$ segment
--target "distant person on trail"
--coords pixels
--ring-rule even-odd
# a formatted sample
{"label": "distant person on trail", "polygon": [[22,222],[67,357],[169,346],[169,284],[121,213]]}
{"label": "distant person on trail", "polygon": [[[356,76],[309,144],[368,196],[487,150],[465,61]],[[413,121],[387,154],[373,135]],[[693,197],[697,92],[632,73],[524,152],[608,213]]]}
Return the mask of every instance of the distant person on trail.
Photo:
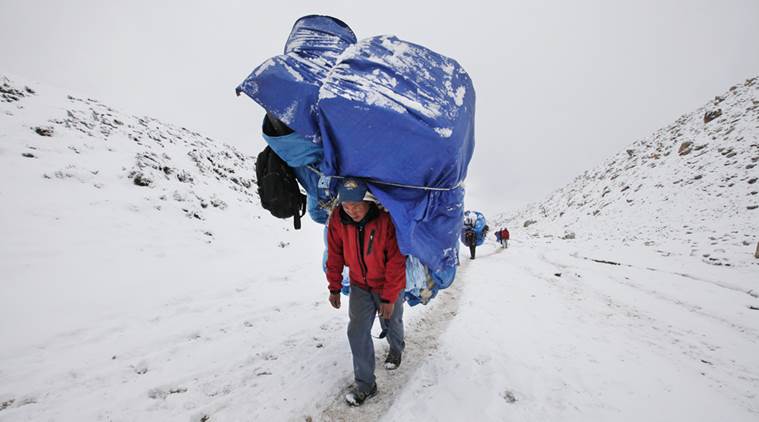
{"label": "distant person on trail", "polygon": [[475,259],[476,247],[482,244],[489,229],[482,214],[478,212],[466,211],[464,215],[464,223],[461,234],[461,242],[470,249],[470,259]]}
{"label": "distant person on trail", "polygon": [[339,183],[337,200],[339,204],[333,211],[328,222],[328,256],[326,265],[330,304],[337,309],[341,306],[341,286],[344,265],[349,267],[350,283],[348,337],[353,357],[354,376],[356,385],[344,398],[351,406],[359,406],[367,399],[377,394],[377,386],[375,380],[375,353],[371,332],[375,315],[379,314],[382,331],[381,337],[386,335],[390,348],[384,364],[386,369],[393,370],[399,367],[404,346],[403,305],[406,280],[406,257],[402,255],[397,244],[395,228],[389,214],[367,199],[368,187],[361,179],[348,178]]}
{"label": "distant person on trail", "polygon": [[495,232],[495,236],[497,240],[501,245],[504,248],[508,248],[508,242],[510,235],[508,229],[504,227],[503,229]]}
{"label": "distant person on trail", "polygon": [[473,228],[466,228],[465,226],[463,237],[465,245],[469,247],[470,253],[470,259],[475,259],[476,249],[476,234]]}

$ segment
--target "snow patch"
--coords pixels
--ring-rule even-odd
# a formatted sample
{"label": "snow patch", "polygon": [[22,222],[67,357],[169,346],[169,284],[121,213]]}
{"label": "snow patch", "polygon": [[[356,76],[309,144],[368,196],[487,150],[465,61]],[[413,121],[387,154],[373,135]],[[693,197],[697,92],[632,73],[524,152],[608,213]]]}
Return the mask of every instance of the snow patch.
{"label": "snow patch", "polygon": [[452,135],[453,131],[451,128],[434,128],[435,132],[437,132],[440,136],[444,138],[448,138]]}
{"label": "snow patch", "polygon": [[463,101],[466,94],[466,88],[462,86],[457,88],[455,94],[454,98],[456,106],[461,106],[463,105]]}

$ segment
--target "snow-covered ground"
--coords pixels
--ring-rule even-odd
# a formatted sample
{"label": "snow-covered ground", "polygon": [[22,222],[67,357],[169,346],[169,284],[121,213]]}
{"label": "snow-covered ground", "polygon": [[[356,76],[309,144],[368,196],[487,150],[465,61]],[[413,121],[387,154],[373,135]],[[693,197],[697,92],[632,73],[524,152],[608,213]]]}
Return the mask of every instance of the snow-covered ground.
{"label": "snow-covered ground", "polygon": [[[347,310],[329,308],[321,265],[322,229],[308,220],[300,232],[260,208],[255,192],[253,158],[219,141],[145,117],[131,116],[78,96],[0,76],[0,421],[75,420],[151,421],[310,420],[623,420],[756,421],[759,417],[759,259],[752,258],[759,234],[759,210],[750,209],[757,171],[749,166],[759,154],[756,114],[743,113],[731,133],[740,134],[728,158],[719,135],[697,162],[706,177],[722,177],[723,167],[737,176],[705,187],[695,177],[686,189],[662,199],[658,182],[635,184],[617,194],[600,175],[581,188],[591,209],[576,211],[561,198],[568,189],[515,215],[495,218],[490,225],[519,222],[509,249],[501,250],[489,241],[472,262],[464,257],[457,281],[428,305],[406,309],[408,347],[400,370],[388,373],[378,365],[379,395],[358,410],[346,406],[340,396],[353,377],[346,334]],[[646,154],[623,152],[637,163],[611,180],[656,179],[655,169],[667,168],[666,175],[685,171],[673,161],[651,167]],[[759,104],[753,84],[734,90],[735,98],[722,99],[723,117]],[[697,222],[671,223],[695,214]],[[576,232],[576,239],[558,239],[570,230]],[[377,339],[379,361],[387,348]],[[629,207],[626,198],[651,206]],[[532,218],[539,221],[522,229],[522,221]],[[688,158],[674,151],[666,160]],[[718,209],[729,210],[728,218],[719,219]],[[684,140],[669,139],[676,149]]]}
{"label": "snow-covered ground", "polygon": [[[759,412],[759,320],[750,306],[759,306],[759,301],[741,289],[756,281],[756,271],[727,269],[666,259],[646,250],[615,249],[613,244],[591,245],[564,241],[534,242],[515,242],[506,251],[489,244],[464,271],[458,312],[441,338],[439,348],[418,370],[385,419],[398,420],[412,414],[423,420],[464,420],[474,415],[486,420],[550,420],[755,421]],[[619,266],[593,260],[619,262]]]}

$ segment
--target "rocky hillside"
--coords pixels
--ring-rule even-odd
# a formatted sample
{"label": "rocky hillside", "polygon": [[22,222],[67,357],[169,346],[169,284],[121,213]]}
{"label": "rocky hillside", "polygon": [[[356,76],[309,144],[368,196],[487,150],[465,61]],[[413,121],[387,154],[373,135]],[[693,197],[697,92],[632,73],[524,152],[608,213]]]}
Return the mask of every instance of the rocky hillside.
{"label": "rocky hillside", "polygon": [[540,203],[531,205],[513,215],[500,215],[495,220],[495,225],[505,224],[514,228],[518,236],[553,238],[618,241],[625,245],[640,244],[656,248],[663,255],[675,253],[689,254],[713,265],[735,266],[759,265],[754,255],[759,237],[759,121],[759,78],[754,77],[734,86],[696,110],[682,116],[670,125],[636,142],[595,168],[584,173]]}
{"label": "rocky hillside", "polygon": [[[261,208],[248,206],[257,202],[254,178],[254,159],[243,155],[233,147],[187,129],[164,123],[152,118],[127,115],[92,99],[82,98],[51,88],[31,86],[0,75],[0,164],[5,182],[0,194],[3,204],[13,204],[2,213],[10,220],[36,209],[47,209],[43,202],[54,203],[54,209],[68,208],[80,214],[82,203],[109,213],[107,204],[119,203],[132,211],[149,209],[151,213],[167,213],[187,216],[189,227],[203,228],[202,222],[211,215],[220,215],[231,205],[240,204],[242,208],[252,212]],[[201,230],[209,238],[213,233]]]}

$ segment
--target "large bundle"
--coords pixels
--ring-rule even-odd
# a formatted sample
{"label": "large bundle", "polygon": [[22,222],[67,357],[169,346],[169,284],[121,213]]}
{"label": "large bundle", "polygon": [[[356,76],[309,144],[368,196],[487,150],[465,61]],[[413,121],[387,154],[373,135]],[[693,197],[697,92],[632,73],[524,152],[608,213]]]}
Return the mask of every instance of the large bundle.
{"label": "large bundle", "polygon": [[474,146],[474,111],[475,93],[470,78],[457,62],[423,47],[391,37],[381,36],[366,39],[351,47],[342,55],[321,88],[317,107],[325,156],[321,167],[326,174],[332,175],[365,177],[382,183],[369,183],[370,189],[390,212],[397,227],[399,245],[403,253],[416,256],[434,272],[456,266],[456,242],[462,222],[464,190],[462,186]]}
{"label": "large bundle", "polygon": [[263,136],[271,147],[295,169],[298,179],[307,191],[311,217],[322,223],[326,217],[316,209],[317,205],[327,203],[334,194],[334,179],[347,176],[367,178],[370,190],[390,213],[395,224],[400,251],[410,256],[407,295],[412,303],[423,302],[453,281],[457,259],[457,238],[462,225],[464,190],[462,186],[474,147],[474,88],[468,75],[457,62],[423,47],[388,36],[371,37],[357,43],[352,31],[341,21],[325,16],[308,16],[298,20],[292,30],[284,54],[268,60],[258,67],[238,88],[264,107],[267,111],[294,130],[293,134],[277,137]]}
{"label": "large bundle", "polygon": [[474,232],[475,237],[474,238],[475,246],[480,246],[484,243],[488,230],[489,230],[486,219],[483,214],[477,211],[468,211],[470,210],[464,212],[464,225],[461,231],[461,242],[466,246],[470,246],[469,241],[466,236],[468,230]]}

